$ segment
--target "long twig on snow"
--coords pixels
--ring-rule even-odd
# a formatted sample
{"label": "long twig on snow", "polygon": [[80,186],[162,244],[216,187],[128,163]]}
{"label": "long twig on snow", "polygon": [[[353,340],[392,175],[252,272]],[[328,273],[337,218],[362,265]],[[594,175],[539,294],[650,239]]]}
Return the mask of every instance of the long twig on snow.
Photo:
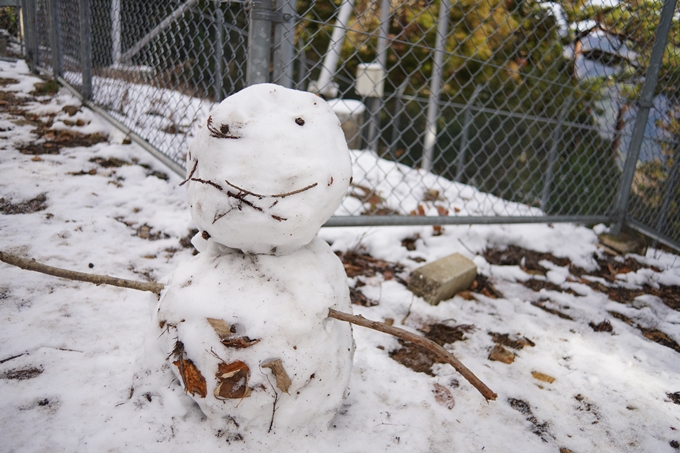
{"label": "long twig on snow", "polygon": [[42,273],[62,278],[93,283],[97,285],[104,284],[144,291],[149,291],[158,294],[162,291],[163,285],[156,282],[143,282],[130,280],[103,275],[91,274],[63,269],[50,266],[40,263],[32,259],[23,258],[19,256],[0,251],[0,261],[19,267],[23,269]]}
{"label": "long twig on snow", "polygon": [[452,366],[473,386],[484,396],[487,401],[497,399],[497,394],[490,389],[466,367],[452,354],[438,344],[425,338],[402,329],[385,324],[385,323],[369,320],[359,315],[353,315],[337,311],[331,308],[329,311],[329,317],[344,321],[392,335],[425,348],[436,354]]}
{"label": "long twig on snow", "polygon": [[[497,399],[497,394],[490,389],[454,356],[437,343],[402,329],[380,322],[369,320],[363,317],[342,312],[329,308],[329,317],[392,335],[425,348],[436,354],[452,366],[489,401]],[[90,274],[53,267],[38,262],[32,259],[24,258],[4,252],[0,252],[0,261],[25,269],[63,278],[93,283],[97,285],[104,284],[138,290],[151,292],[159,294],[164,287],[160,282],[141,282],[112,277],[104,275]]]}

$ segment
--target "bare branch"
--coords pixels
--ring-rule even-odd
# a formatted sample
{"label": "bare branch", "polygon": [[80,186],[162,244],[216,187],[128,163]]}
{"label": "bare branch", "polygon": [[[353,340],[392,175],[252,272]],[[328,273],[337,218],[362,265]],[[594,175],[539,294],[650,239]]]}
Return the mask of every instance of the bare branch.
{"label": "bare branch", "polygon": [[225,179],[225,183],[230,186],[238,190],[244,194],[249,195],[251,195],[257,197],[261,199],[267,196],[258,194],[255,193],[247,190],[229,182],[229,181]]}
{"label": "bare branch", "polygon": [[218,184],[214,182],[209,180],[205,180],[198,178],[192,178],[189,180],[205,184],[210,185],[220,190],[221,191],[223,191],[223,188]]}
{"label": "bare branch", "polygon": [[440,345],[430,340],[402,329],[380,322],[368,320],[362,316],[353,315],[337,311],[331,308],[328,317],[344,321],[392,335],[425,348],[436,354],[452,366],[472,385],[482,394],[487,401],[496,399],[498,395],[490,389],[454,356]]}
{"label": "bare branch", "polygon": [[[453,355],[438,344],[425,338],[402,329],[379,322],[369,320],[363,317],[337,311],[329,308],[329,317],[389,334],[418,345],[432,351],[451,365],[473,386],[484,396],[487,401],[496,399],[498,395],[490,389]],[[4,252],[0,252],[0,261],[25,269],[42,273],[62,278],[93,283],[97,285],[104,284],[160,294],[165,285],[157,282],[141,282],[112,277],[104,275],[90,274],[53,267],[38,262],[32,259],[28,259]]]}
{"label": "bare branch", "polygon": [[26,270],[34,271],[62,278],[93,283],[97,285],[103,284],[144,291],[149,291],[159,295],[165,285],[155,282],[144,282],[128,280],[104,275],[91,274],[68,270],[54,267],[43,264],[31,259],[24,258],[4,252],[0,252],[0,261],[19,267]]}
{"label": "bare branch", "polygon": [[191,180],[197,168],[198,163],[198,159],[196,159],[194,163],[193,167],[189,174],[187,178],[178,185],[181,186],[182,186],[190,180]]}
{"label": "bare branch", "polygon": [[284,198],[288,196],[297,194],[303,192],[312,188],[318,185],[318,183],[314,183],[304,188],[300,189],[290,192],[281,194],[273,195],[270,197],[279,198]]}

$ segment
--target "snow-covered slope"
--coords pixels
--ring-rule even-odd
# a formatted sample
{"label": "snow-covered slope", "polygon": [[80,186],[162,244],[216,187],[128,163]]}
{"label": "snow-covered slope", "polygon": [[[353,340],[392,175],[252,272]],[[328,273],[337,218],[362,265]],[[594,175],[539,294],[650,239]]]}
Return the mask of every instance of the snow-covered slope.
{"label": "snow-covered slope", "polygon": [[[595,232],[580,225],[534,225],[446,226],[441,235],[431,227],[358,228],[323,229],[320,235],[345,259],[351,287],[378,305],[353,307],[356,313],[429,335],[439,331],[451,333],[447,347],[500,396],[489,404],[448,365],[434,364],[430,375],[411,370],[389,356],[402,346],[393,337],[354,327],[357,350],[347,398],[327,434],[300,438],[281,431],[259,438],[242,440],[214,430],[191,400],[182,396],[167,375],[141,374],[153,296],[130,290],[57,279],[0,263],[0,452],[91,451],[182,452],[186,451],[493,452],[672,452],[680,439],[680,362],[672,342],[680,343],[680,314],[662,300],[680,285],[680,257],[653,249],[645,257],[609,258],[598,248]],[[0,62],[1,93],[0,209],[0,249],[64,268],[141,280],[159,280],[193,255],[187,240],[192,226],[181,181],[135,145],[123,145],[124,138],[86,109],[63,109],[78,103],[63,90],[54,96],[28,96],[38,79],[28,75],[25,65]],[[473,259],[484,277],[472,291],[433,307],[412,295],[400,281],[414,268],[456,251]],[[414,185],[408,170],[366,154],[355,154],[355,179],[363,159],[374,159]],[[450,200],[457,194],[475,196],[475,189],[439,181]],[[501,346],[515,357],[510,365],[488,357]],[[87,134],[108,133],[108,141],[83,147]],[[413,207],[429,187],[414,187]],[[595,255],[613,271],[599,271]],[[52,149],[60,154],[22,154]],[[404,347],[401,356],[418,356]],[[368,189],[380,189],[381,180]]]}

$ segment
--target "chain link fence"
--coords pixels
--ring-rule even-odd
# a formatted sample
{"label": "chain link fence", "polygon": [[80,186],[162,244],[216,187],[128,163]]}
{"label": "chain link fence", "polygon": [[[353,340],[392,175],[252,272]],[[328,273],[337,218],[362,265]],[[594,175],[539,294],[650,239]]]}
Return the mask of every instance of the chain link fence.
{"label": "chain link fence", "polygon": [[203,120],[214,103],[249,84],[267,82],[314,92],[327,99],[340,118],[354,160],[354,181],[332,225],[515,223],[572,221],[632,226],[666,245],[680,250],[680,16],[675,1],[589,0],[585,3],[514,0],[255,0],[249,1],[23,0],[27,61],[54,74],[81,93],[89,103],[176,170],[183,173],[184,158],[194,125]]}

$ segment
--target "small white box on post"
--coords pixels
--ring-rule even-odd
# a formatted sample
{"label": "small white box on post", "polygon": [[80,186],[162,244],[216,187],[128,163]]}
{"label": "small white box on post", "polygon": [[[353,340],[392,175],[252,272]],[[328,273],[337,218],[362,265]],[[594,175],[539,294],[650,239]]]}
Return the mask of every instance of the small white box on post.
{"label": "small white box on post", "polygon": [[370,97],[382,98],[384,93],[384,87],[385,71],[381,64],[377,63],[362,63],[358,65],[355,85],[355,89],[358,94],[363,96]]}

